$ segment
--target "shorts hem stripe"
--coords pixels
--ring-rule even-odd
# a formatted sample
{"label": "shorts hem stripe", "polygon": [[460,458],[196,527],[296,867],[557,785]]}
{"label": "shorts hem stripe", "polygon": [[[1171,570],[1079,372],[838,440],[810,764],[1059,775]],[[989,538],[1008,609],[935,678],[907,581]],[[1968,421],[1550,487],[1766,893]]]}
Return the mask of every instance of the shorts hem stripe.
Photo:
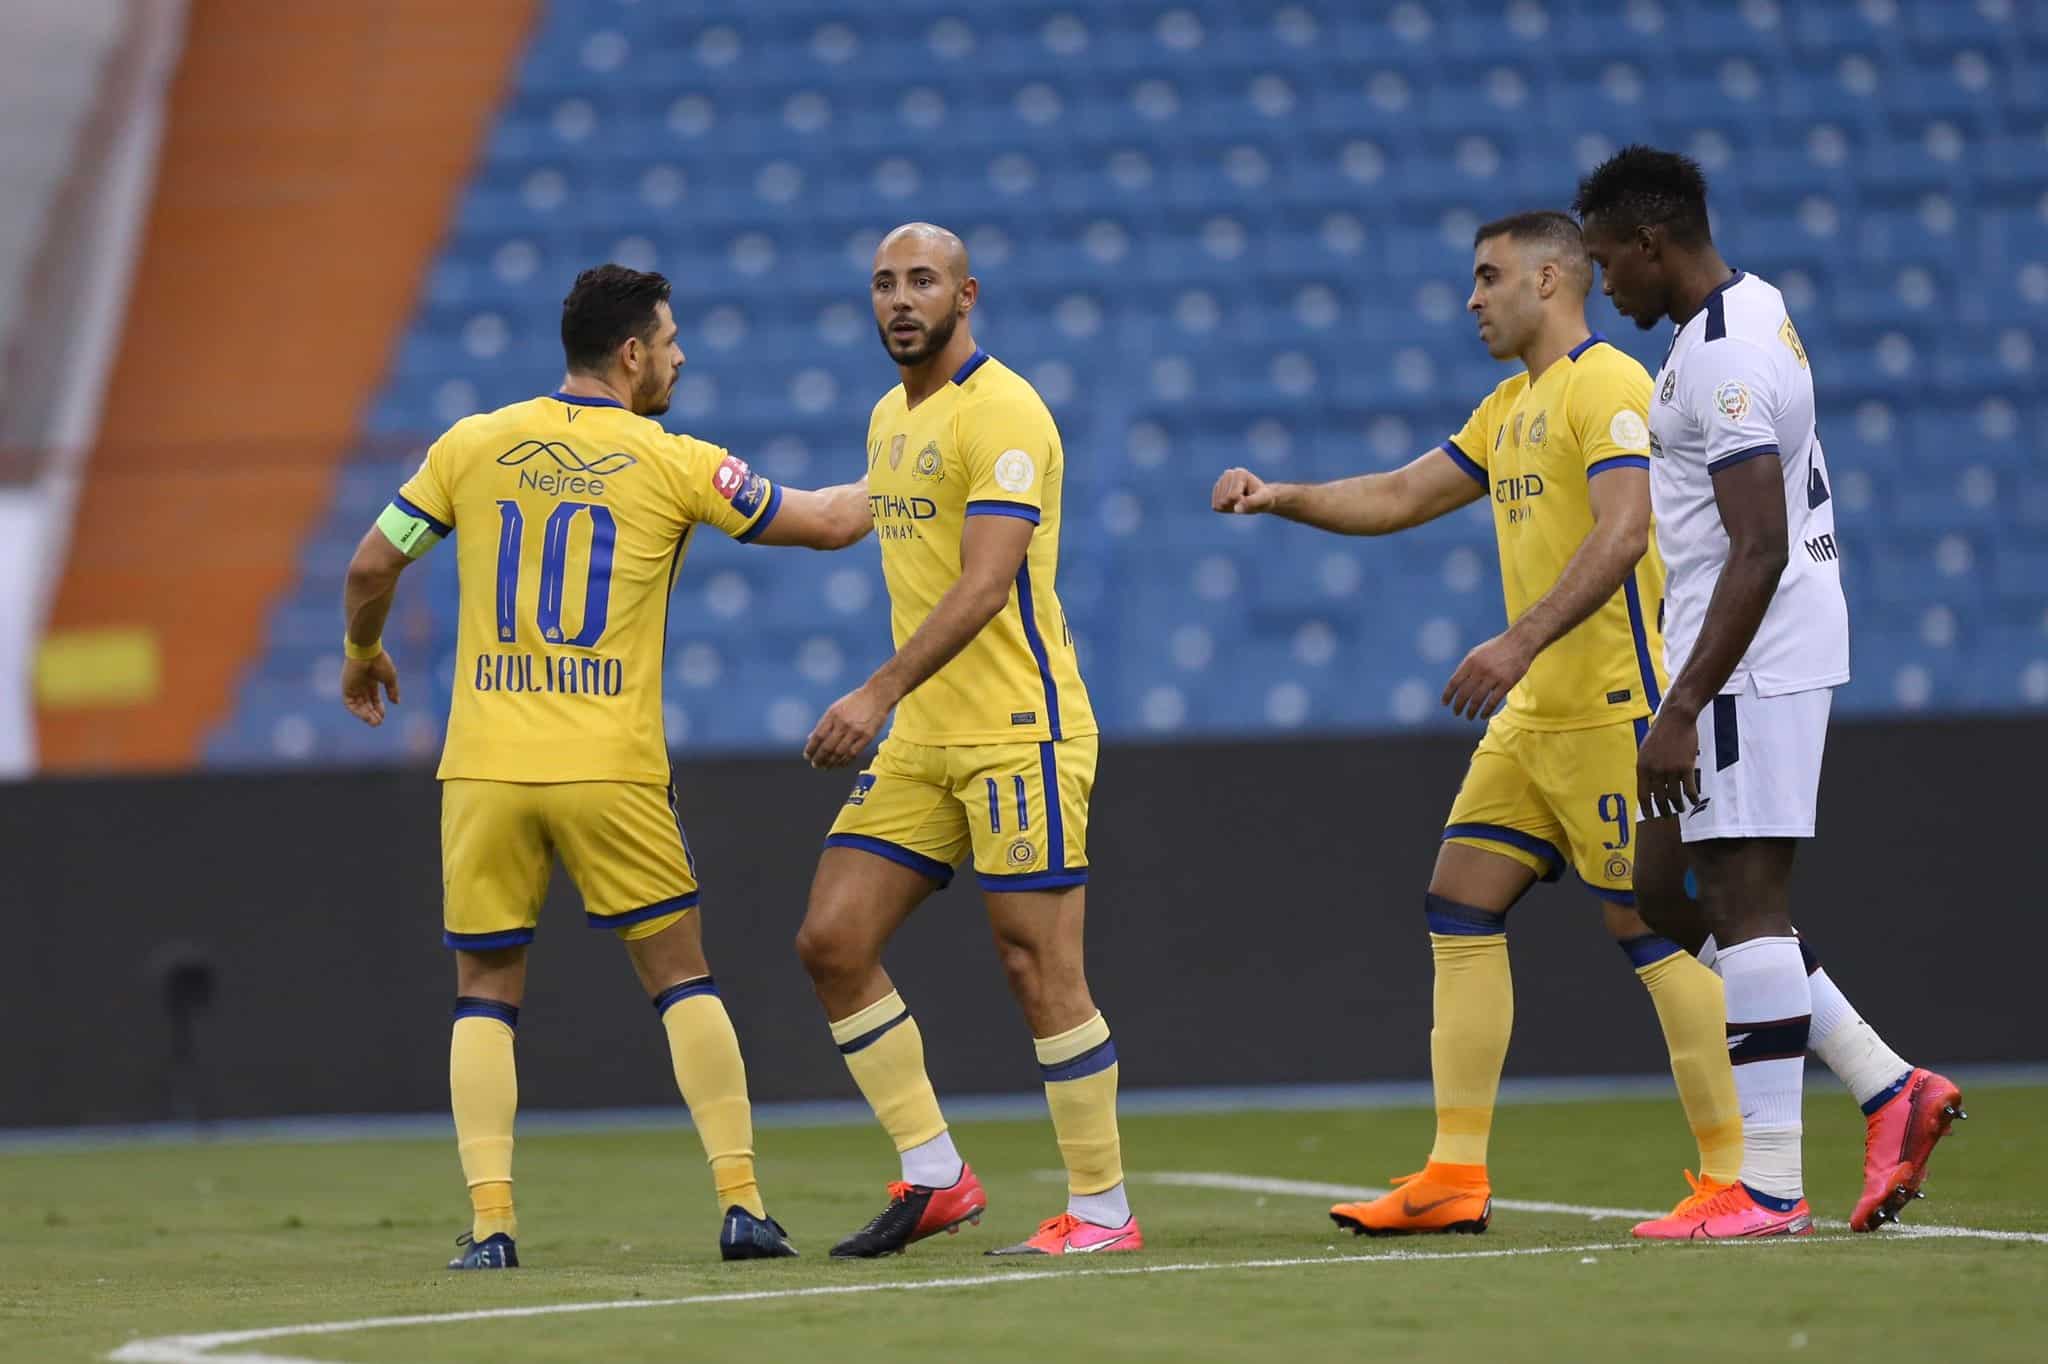
{"label": "shorts hem stripe", "polygon": [[602,915],[586,911],[586,922],[590,927],[599,929],[625,927],[667,914],[680,912],[697,907],[700,893],[694,891],[686,894],[618,914]]}
{"label": "shorts hem stripe", "polygon": [[444,930],[443,945],[449,949],[476,951],[526,945],[534,941],[537,932],[530,927],[493,933],[467,934]]}
{"label": "shorts hem stripe", "polygon": [[1084,867],[1054,871],[1016,874],[976,873],[978,881],[983,889],[1002,892],[1069,888],[1086,884],[1089,870]]}
{"label": "shorts hem stripe", "polygon": [[941,888],[949,884],[954,874],[953,869],[945,863],[887,840],[872,836],[842,833],[828,835],[824,846],[848,848],[866,852],[914,870],[936,881]]}
{"label": "shorts hem stripe", "polygon": [[1466,838],[1497,842],[1544,858],[1549,863],[1549,870],[1541,875],[1544,881],[1559,880],[1567,863],[1561,851],[1554,845],[1538,837],[1504,826],[1482,823],[1458,823],[1445,826],[1442,837],[1444,841]]}

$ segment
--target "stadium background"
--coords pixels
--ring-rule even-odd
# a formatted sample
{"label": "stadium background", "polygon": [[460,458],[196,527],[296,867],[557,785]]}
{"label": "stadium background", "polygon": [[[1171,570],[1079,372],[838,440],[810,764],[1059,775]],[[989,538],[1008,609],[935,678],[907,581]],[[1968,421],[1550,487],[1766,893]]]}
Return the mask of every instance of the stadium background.
{"label": "stadium background", "polygon": [[[0,772],[0,823],[16,946],[0,969],[0,1058],[0,1124],[433,1108],[443,1103],[433,781],[453,637],[452,555],[408,580],[389,636],[411,686],[396,729],[364,731],[336,703],[337,597],[347,550],[431,437],[456,416],[536,392],[559,374],[554,314],[572,271],[605,257],[671,274],[689,362],[669,424],[734,447],[776,477],[817,485],[857,470],[867,405],[893,378],[863,311],[866,256],[887,226],[918,216],[961,229],[986,292],[977,334],[1040,387],[1061,422],[1072,462],[1061,584],[1106,734],[1096,852],[1095,970],[1141,1085],[1335,1081],[1421,1074],[1429,997],[1416,900],[1471,736],[1434,705],[1444,675],[1501,621],[1489,525],[1480,509],[1383,543],[1211,516],[1205,490],[1225,463],[1304,480],[1390,466],[1442,438],[1499,377],[1463,314],[1472,226],[1505,211],[1563,204],[1582,170],[1632,138],[1685,148],[1706,165],[1726,254],[1785,288],[1814,362],[1845,547],[1858,680],[1841,694],[1822,837],[1802,875],[1802,916],[1839,978],[1900,1045],[1956,1062],[2035,1059],[2024,968],[2043,953],[2032,775],[2048,755],[2048,482],[2037,366],[2048,360],[2048,9],[2009,0],[1811,3],[909,3],[385,0],[338,7],[223,0],[25,0],[0,64],[8,152],[0,173]],[[693,552],[673,609],[667,692],[715,956],[763,1098],[849,1092],[788,947],[817,837],[844,788],[794,758],[815,715],[883,656],[888,626],[874,554],[778,555],[707,542]],[[658,1043],[611,944],[576,931],[558,885],[520,1045],[532,1104],[669,1103]],[[1660,1065],[1652,1016],[1579,895],[1546,890],[1519,919],[1517,1073],[1647,1073]],[[935,900],[892,964],[948,1038],[931,1059],[942,1089],[1028,1090],[1035,1082],[968,890]],[[1594,324],[1654,367],[1663,337],[1634,332],[1595,297]],[[1210,1006],[1224,992],[1264,1022],[1237,1033]],[[307,1019],[351,1019],[308,1054]]]}

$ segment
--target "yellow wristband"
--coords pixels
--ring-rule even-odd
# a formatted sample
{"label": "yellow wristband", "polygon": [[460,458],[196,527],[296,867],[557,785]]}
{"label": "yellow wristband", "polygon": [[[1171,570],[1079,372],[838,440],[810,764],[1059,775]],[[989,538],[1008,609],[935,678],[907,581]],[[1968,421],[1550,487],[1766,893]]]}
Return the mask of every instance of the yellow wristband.
{"label": "yellow wristband", "polygon": [[345,635],[344,640],[344,651],[348,659],[360,661],[371,661],[381,656],[384,651],[381,640],[368,645],[359,645]]}

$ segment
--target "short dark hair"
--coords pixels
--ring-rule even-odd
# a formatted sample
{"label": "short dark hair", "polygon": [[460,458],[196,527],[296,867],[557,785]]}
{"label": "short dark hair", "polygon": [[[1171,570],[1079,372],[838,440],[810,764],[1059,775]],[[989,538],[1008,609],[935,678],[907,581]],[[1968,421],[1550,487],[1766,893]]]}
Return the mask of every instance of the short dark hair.
{"label": "short dark hair", "polygon": [[620,345],[630,338],[649,339],[655,327],[657,304],[670,299],[671,283],[659,273],[638,271],[615,264],[607,264],[581,271],[563,302],[560,331],[568,369],[587,373],[604,371]]}
{"label": "short dark hair", "polygon": [[1483,224],[1475,232],[1473,243],[1475,249],[1487,240],[1503,236],[1520,243],[1542,242],[1553,245],[1563,251],[1583,254],[1583,239],[1578,223],[1565,213],[1552,210],[1540,210],[1515,214]]}
{"label": "short dark hair", "polygon": [[1572,209],[1582,222],[1597,217],[1608,228],[1630,233],[1643,226],[1663,225],[1674,242],[1691,246],[1710,240],[1706,180],[1698,163],[1684,155],[1637,144],[1623,147],[1580,181]]}

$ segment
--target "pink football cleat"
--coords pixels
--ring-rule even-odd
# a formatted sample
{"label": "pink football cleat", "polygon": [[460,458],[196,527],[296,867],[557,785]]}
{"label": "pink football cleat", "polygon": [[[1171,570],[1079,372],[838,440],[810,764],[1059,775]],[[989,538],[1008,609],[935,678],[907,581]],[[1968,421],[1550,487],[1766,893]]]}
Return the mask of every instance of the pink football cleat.
{"label": "pink football cleat", "polygon": [[1643,1239],[1738,1239],[1770,1236],[1811,1234],[1815,1228],[1809,1204],[1802,1198],[1792,1209],[1782,1212],[1762,1206],[1740,1181],[1718,1186],[1702,1182],[1687,1172],[1693,1192],[1668,1216],[1637,1225],[1633,1235]]}
{"label": "pink football cleat", "polygon": [[1866,1116],[1865,1185],[1850,1219],[1851,1230],[1864,1233],[1896,1220],[1904,1206],[1919,1196],[1933,1147],[1948,1133],[1954,1121],[1967,1118],[1960,1089],[1945,1077],[1918,1067],[1908,1074],[1901,1088]]}
{"label": "pink football cleat", "polygon": [[1136,1251],[1143,1248],[1142,1233],[1134,1216],[1120,1227],[1111,1228],[1088,1222],[1070,1213],[1063,1213],[1042,1223],[1034,1235],[1021,1243],[985,1252],[992,1256],[1090,1254],[1102,1252]]}

